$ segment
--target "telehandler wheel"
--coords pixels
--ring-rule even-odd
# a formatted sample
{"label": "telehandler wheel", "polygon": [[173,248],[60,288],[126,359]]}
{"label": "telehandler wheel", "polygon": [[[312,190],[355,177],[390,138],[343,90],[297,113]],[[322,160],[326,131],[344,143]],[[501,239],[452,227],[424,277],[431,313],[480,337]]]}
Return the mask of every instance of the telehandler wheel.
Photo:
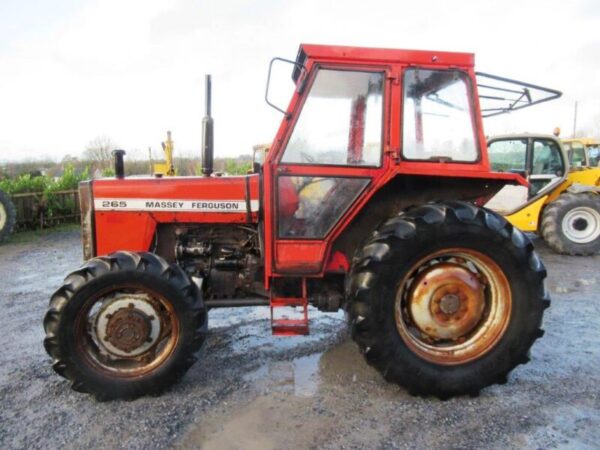
{"label": "telehandler wheel", "polygon": [[559,253],[577,256],[588,256],[600,251],[600,195],[592,193],[564,193],[546,207],[542,215],[541,232],[544,239],[551,248]]}
{"label": "telehandler wheel", "polygon": [[63,285],[53,295],[43,323],[46,334],[44,346],[52,358],[54,371],[69,380],[74,390],[93,394],[99,400],[122,398],[131,399],[142,395],[158,393],[177,381],[196,360],[194,354],[203,344],[207,327],[207,314],[198,288],[178,266],[170,265],[157,255],[150,253],[117,252],[110,255],[89,260],[79,269],[67,276]]}
{"label": "telehandler wheel", "polygon": [[15,225],[16,221],[16,211],[13,203],[9,196],[4,192],[0,190],[0,242],[1,242],[10,235]]}
{"label": "telehandler wheel", "polygon": [[413,395],[433,395],[443,399],[462,394],[477,395],[482,388],[492,384],[506,382],[508,373],[519,364],[528,362],[528,352],[535,340],[544,334],[540,328],[544,309],[550,304],[544,285],[546,271],[527,237],[503,218],[492,212],[467,203],[453,202],[446,204],[430,204],[413,208],[390,219],[378,229],[354,258],[351,278],[348,288],[349,312],[353,337],[368,362],[382,373],[385,379],[405,387]]}

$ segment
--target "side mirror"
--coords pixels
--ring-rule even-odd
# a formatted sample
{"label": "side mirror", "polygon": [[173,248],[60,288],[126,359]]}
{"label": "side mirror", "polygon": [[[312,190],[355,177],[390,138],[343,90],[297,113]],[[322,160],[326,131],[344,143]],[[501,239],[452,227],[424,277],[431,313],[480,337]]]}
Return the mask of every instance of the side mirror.
{"label": "side mirror", "polygon": [[285,115],[286,119],[290,119],[290,114],[286,112],[286,110],[278,106],[271,101],[269,97],[269,92],[271,80],[271,76],[273,68],[274,62],[281,62],[294,65],[295,70],[299,71],[299,75],[297,79],[296,88],[296,92],[302,92],[306,79],[306,75],[307,71],[304,65],[297,62],[285,59],[279,57],[275,57],[270,61],[268,74],[265,93],[265,100],[267,104]]}

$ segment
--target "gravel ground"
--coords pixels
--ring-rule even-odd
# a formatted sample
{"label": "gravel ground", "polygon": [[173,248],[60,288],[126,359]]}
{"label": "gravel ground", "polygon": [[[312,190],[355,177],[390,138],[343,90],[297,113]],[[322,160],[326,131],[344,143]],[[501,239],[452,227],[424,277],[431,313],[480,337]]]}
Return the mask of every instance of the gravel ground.
{"label": "gravel ground", "polygon": [[67,382],[54,373],[42,345],[43,333],[41,322],[51,292],[59,286],[66,273],[76,267],[81,259],[78,232],[58,232],[24,243],[0,246],[1,305],[0,326],[5,338],[0,355],[0,448],[262,448],[516,448],[598,448],[600,441],[600,274],[600,257],[578,258],[554,255],[539,239],[536,243],[549,271],[548,285],[554,301],[545,318],[546,335],[533,346],[531,362],[514,370],[507,385],[490,387],[477,398],[457,398],[444,402],[433,399],[413,398],[403,390],[386,383],[377,372],[367,366],[346,333],[342,314],[312,314],[310,337],[272,338],[265,308],[246,308],[210,312],[210,335],[199,359],[180,383],[160,397],[102,403],[70,390]]}

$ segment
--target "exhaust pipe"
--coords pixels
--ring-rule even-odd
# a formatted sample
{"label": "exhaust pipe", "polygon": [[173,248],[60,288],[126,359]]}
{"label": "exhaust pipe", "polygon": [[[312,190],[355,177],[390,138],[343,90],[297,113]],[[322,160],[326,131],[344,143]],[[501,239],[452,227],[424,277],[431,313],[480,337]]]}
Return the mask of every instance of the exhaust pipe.
{"label": "exhaust pipe", "polygon": [[126,154],[125,150],[120,149],[116,149],[112,151],[114,159],[114,167],[115,177],[118,179],[122,179],[125,177],[124,162],[124,155]]}
{"label": "exhaust pipe", "polygon": [[202,123],[202,172],[204,176],[209,177],[213,172],[214,152],[213,129],[213,120],[211,116],[211,75],[207,74],[205,81],[205,109],[206,113]]}

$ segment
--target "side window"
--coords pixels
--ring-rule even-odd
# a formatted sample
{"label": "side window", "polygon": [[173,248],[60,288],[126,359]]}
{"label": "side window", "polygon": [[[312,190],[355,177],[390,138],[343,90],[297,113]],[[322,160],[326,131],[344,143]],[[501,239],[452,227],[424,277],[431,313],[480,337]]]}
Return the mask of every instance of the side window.
{"label": "side window", "polygon": [[514,140],[502,140],[492,141],[488,146],[488,155],[491,165],[492,170],[496,172],[501,172],[526,173],[526,164],[527,140],[523,139],[516,139]]}
{"label": "side window", "polygon": [[564,166],[558,146],[553,141],[546,141],[536,140],[533,147],[532,166],[531,175],[545,175],[562,176],[564,170]]}
{"label": "side window", "polygon": [[379,72],[361,72],[321,69],[317,74],[280,162],[308,164],[378,166],[381,160],[382,146],[383,88],[384,73]]}
{"label": "side window", "polygon": [[465,73],[457,70],[443,70],[406,69],[404,76],[403,113],[403,154],[405,158],[415,160],[447,160],[461,162],[475,162],[479,156],[473,121],[471,105],[471,92],[469,78]]}
{"label": "side window", "polygon": [[322,177],[300,176],[279,176],[278,181],[278,199],[279,237],[286,238],[320,238],[324,237],[367,185],[370,180],[362,178]]}

